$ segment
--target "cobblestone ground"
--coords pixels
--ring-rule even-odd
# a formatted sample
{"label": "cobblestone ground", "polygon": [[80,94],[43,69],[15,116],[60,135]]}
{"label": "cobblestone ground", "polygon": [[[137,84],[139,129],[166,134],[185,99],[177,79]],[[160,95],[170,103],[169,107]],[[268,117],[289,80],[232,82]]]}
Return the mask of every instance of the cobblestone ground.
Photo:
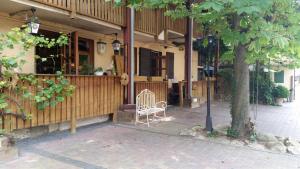
{"label": "cobblestone ground", "polygon": [[112,169],[300,169],[300,157],[283,154],[279,154],[226,145],[203,141],[190,138],[171,135],[125,127],[121,125],[103,124],[80,129],[77,134],[71,136],[68,132],[62,133],[57,133],[23,142],[18,144],[21,150],[19,159],[1,165],[0,169],[46,169],[50,168],[61,169],[85,168],[86,169],[101,169],[105,168]]}
{"label": "cobblestone ground", "polygon": [[[240,147],[202,140],[198,140],[177,135],[181,130],[199,124],[204,125],[206,112],[205,106],[197,109],[183,109],[175,107],[169,109],[167,121],[156,123],[152,123],[150,129],[144,125],[133,126],[132,123],[122,124],[113,124],[109,123],[91,126],[79,129],[75,135],[71,135],[67,132],[55,133],[35,139],[24,141],[17,144],[20,149],[20,157],[16,160],[0,164],[0,169],[46,169],[50,168],[61,169],[83,168],[88,169],[101,169],[105,168],[110,169],[300,169],[300,156],[295,156],[256,150],[246,147]],[[300,140],[300,118],[299,99],[297,102],[287,103],[282,107],[262,106],[258,106],[258,113],[256,121],[258,131],[272,134],[280,136],[290,136]],[[214,126],[228,124],[230,123],[229,107],[228,103],[216,102],[212,104],[212,113]]]}
{"label": "cobblestone ground", "polygon": [[[251,113],[252,119],[256,124],[256,130],[261,133],[270,134],[277,136],[286,137],[290,137],[297,140],[300,140],[300,96],[299,99],[295,101],[290,103],[286,103],[282,106],[274,106],[258,105],[256,114],[255,116],[256,105],[251,105]],[[177,134],[181,130],[185,128],[194,126],[199,124],[204,126],[206,118],[206,105],[204,105],[200,108],[192,109],[187,109],[183,108],[175,107],[170,108],[168,112],[170,122],[160,123],[156,123],[152,124],[150,128],[143,126],[139,126],[141,129],[154,131],[159,132]],[[228,102],[213,102],[211,105],[211,111],[213,124],[215,127],[218,126],[230,125],[231,121],[230,113],[230,107]]]}

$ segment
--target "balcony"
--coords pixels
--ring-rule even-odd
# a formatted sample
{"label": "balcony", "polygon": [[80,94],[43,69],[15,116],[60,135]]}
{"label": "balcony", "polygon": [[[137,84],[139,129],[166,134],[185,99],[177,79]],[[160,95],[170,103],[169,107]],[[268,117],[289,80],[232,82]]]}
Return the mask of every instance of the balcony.
{"label": "balcony", "polygon": [[[64,10],[70,13],[70,15],[81,15],[103,21],[112,24],[117,25],[122,27],[126,25],[126,7],[122,6],[123,7],[118,7],[114,6],[113,2],[107,2],[104,0],[30,0],[41,4],[53,7]],[[148,34],[153,35],[158,35],[163,29],[167,29],[178,33],[183,34],[186,32],[186,20],[182,19],[174,20],[169,17],[165,16],[164,15],[162,10],[150,9],[144,9],[141,11],[136,11],[135,16],[135,30]]]}

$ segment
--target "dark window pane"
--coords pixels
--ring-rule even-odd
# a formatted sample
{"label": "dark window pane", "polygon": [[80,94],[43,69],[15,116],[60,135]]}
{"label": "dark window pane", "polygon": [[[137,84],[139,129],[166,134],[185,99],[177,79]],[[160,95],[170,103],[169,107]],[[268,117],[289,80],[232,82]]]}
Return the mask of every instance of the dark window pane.
{"label": "dark window pane", "polygon": [[279,71],[281,72],[275,72],[274,75],[274,79],[275,83],[284,83],[284,71]]}

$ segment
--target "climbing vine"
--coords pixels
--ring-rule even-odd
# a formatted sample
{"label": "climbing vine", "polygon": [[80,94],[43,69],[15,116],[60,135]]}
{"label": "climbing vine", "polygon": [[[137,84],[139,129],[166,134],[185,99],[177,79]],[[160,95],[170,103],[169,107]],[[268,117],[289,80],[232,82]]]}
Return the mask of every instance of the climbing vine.
{"label": "climbing vine", "polygon": [[[58,103],[64,101],[65,97],[72,95],[75,87],[71,85],[69,81],[64,77],[62,72],[57,72],[54,79],[42,79],[33,74],[21,74],[22,68],[27,61],[27,53],[36,46],[48,48],[59,46],[67,45],[68,41],[68,37],[64,34],[62,34],[56,39],[50,39],[40,35],[34,35],[30,34],[29,30],[25,25],[20,28],[14,28],[10,31],[5,33],[0,33],[0,64],[1,68],[0,75],[0,111],[1,115],[9,114],[22,117],[23,119],[30,118],[29,112],[24,112],[23,104],[21,104],[24,99],[34,102],[39,110],[43,110],[48,106],[54,106]],[[10,104],[15,104],[18,110],[16,113],[9,110]],[[19,95],[18,100],[12,97],[12,95]],[[46,59],[42,57],[36,57],[37,59]],[[13,55],[9,55],[6,53],[14,53]]]}

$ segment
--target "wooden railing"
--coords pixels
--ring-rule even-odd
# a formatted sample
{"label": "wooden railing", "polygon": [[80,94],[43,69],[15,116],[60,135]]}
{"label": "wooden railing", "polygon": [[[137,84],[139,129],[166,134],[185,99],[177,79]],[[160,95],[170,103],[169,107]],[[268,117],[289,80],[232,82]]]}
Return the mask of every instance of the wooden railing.
{"label": "wooden railing", "polygon": [[67,10],[71,10],[71,2],[74,0],[31,0],[33,1],[41,3],[47,5],[62,9]]}
{"label": "wooden railing", "polygon": [[185,34],[186,32],[186,28],[187,20],[185,19],[177,19],[175,20],[168,16],[165,16],[164,21],[166,30],[167,29],[178,33]]}
{"label": "wooden railing", "polygon": [[166,82],[135,82],[135,96],[141,92],[141,91],[145,89],[149,89],[150,91],[154,92],[156,100],[156,102],[163,101],[167,101],[168,89],[168,83]]}
{"label": "wooden railing", "polygon": [[[9,132],[16,129],[21,129],[33,127],[38,126],[42,126],[50,124],[66,122],[71,120],[71,116],[75,114],[76,120],[83,119],[91,117],[96,117],[116,113],[121,105],[123,104],[123,88],[120,83],[120,77],[108,76],[71,76],[65,76],[71,83],[76,86],[75,92],[71,97],[67,97],[65,100],[54,107],[49,106],[42,110],[38,110],[36,105],[31,101],[27,100],[23,100],[19,102],[24,109],[24,112],[29,115],[30,115],[30,119],[24,120],[20,117],[16,117],[15,115],[6,115],[2,116],[2,125],[0,125],[0,128],[4,129]],[[16,112],[19,114],[21,114],[20,110],[18,110],[16,104],[12,103],[11,102],[10,107],[11,112]],[[55,76],[49,75],[37,75],[39,79],[51,79],[55,80]],[[21,100],[19,96],[10,94],[14,100]],[[34,86],[29,87],[33,92],[36,90]],[[25,84],[21,84],[27,87],[29,86]]]}
{"label": "wooden railing", "polygon": [[158,10],[152,9],[144,9],[140,11],[136,11],[135,16],[135,30],[145,33],[151,34],[153,35],[157,35],[159,30],[158,29],[162,26],[161,24],[161,20],[158,20],[161,18],[158,18]]}
{"label": "wooden railing", "polygon": [[[106,0],[31,0],[36,2],[69,11],[71,15],[78,14],[97,19],[110,23],[115,24],[121,26],[126,26],[126,7],[124,6],[119,7],[115,6],[113,1],[106,2]],[[136,11],[135,16],[135,29],[141,32],[153,35],[157,35],[164,29],[168,29],[172,31],[184,34],[186,33],[186,19],[177,19],[175,20],[170,17],[164,15],[164,10],[158,9],[144,9],[140,11]]]}
{"label": "wooden railing", "polygon": [[76,0],[76,12],[80,14],[98,19],[122,26],[126,25],[125,24],[125,8],[124,6],[118,7],[115,6],[113,1],[107,2],[105,1],[107,0]]}

